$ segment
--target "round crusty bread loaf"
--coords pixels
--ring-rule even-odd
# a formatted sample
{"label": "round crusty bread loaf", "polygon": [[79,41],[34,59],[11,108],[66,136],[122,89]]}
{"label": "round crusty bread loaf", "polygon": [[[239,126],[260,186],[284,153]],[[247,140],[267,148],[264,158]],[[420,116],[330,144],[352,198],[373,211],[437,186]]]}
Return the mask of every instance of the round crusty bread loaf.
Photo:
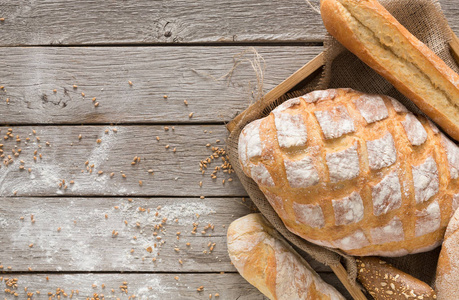
{"label": "round crusty bread loaf", "polygon": [[437,267],[435,288],[436,288],[438,299],[444,300],[457,299],[459,298],[459,224],[459,210],[458,208],[449,223],[445,235],[444,240],[440,254]]}
{"label": "round crusty bread loaf", "polygon": [[321,299],[338,300],[345,299],[339,292],[330,285],[324,282],[316,272],[309,266],[265,219],[259,214],[251,214],[236,220],[229,226],[227,236],[228,252],[233,264],[241,275],[250,283],[258,289],[267,297],[272,300],[306,300]]}
{"label": "round crusty bread loaf", "polygon": [[290,231],[315,244],[340,249],[352,255],[365,256],[400,256],[432,249],[441,244],[446,226],[459,202],[459,148],[426,119],[415,116],[396,100],[386,96],[365,94],[349,89],[335,89],[322,91],[315,91],[304,96],[286,101],[275,109],[266,117],[248,124],[241,132],[238,145],[239,160],[245,174],[254,180]]}

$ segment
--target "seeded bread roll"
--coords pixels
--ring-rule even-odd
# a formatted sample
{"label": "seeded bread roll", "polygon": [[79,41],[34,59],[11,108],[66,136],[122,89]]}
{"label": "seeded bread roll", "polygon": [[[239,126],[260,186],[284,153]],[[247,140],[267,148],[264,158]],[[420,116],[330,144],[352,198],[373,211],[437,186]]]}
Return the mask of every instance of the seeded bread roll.
{"label": "seeded bread roll", "polygon": [[238,271],[246,280],[257,288],[267,297],[272,300],[305,300],[328,299],[339,300],[345,298],[329,284],[325,283],[309,265],[293,249],[267,221],[259,214],[251,214],[234,221],[228,228],[228,249],[231,260]]}
{"label": "seeded bread roll", "polygon": [[446,230],[445,237],[440,254],[437,267],[436,280],[436,288],[438,299],[442,300],[457,299],[459,296],[459,226],[459,211],[457,209]]}
{"label": "seeded bread roll", "polygon": [[418,299],[423,299],[425,300],[438,299],[433,289],[425,283],[397,269],[383,261],[374,257],[364,257],[356,259],[357,265],[357,273],[358,279],[375,300],[395,300]]}
{"label": "seeded bread roll", "polygon": [[423,118],[416,117],[395,99],[386,96],[365,94],[348,89],[338,89],[313,92],[302,97],[289,100],[276,108],[266,117],[248,124],[241,133],[238,144],[239,160],[245,174],[254,180],[290,231],[313,243],[343,250],[349,254],[360,256],[398,256],[430,250],[440,245],[448,222],[459,201],[459,148],[439,131],[437,127]]}
{"label": "seeded bread roll", "polygon": [[453,138],[459,141],[459,76],[425,45],[409,32],[381,5],[375,0],[321,0],[321,13],[325,26],[329,33],[364,62],[391,83],[402,93],[411,100]]}

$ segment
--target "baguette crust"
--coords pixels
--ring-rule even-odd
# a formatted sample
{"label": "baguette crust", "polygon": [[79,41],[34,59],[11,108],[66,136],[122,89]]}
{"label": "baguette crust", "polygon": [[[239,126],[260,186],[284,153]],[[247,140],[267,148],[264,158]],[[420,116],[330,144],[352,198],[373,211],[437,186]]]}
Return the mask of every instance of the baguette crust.
{"label": "baguette crust", "polygon": [[457,299],[459,292],[459,257],[458,253],[459,247],[459,210],[456,211],[448,226],[445,235],[445,240],[443,243],[438,262],[437,269],[435,286],[439,300]]}
{"label": "baguette crust", "polygon": [[331,300],[340,300],[345,298],[331,286],[323,281],[311,267],[293,249],[280,235],[260,214],[251,214],[234,221],[228,228],[228,249],[231,260],[238,271],[246,280],[257,288],[267,297],[272,300],[292,299],[305,300],[314,300],[318,299]]}
{"label": "baguette crust", "polygon": [[383,300],[388,299],[395,300],[418,299],[430,300],[437,299],[437,297],[434,291],[430,286],[406,273],[399,270],[379,259],[374,257],[366,257],[356,259],[358,271],[357,272],[358,279],[375,300]]}
{"label": "baguette crust", "polygon": [[395,99],[385,96],[365,94],[348,89],[337,89],[315,92],[287,101],[272,111],[270,115],[247,125],[241,133],[238,146],[239,158],[244,173],[254,180],[290,231],[315,244],[340,249],[351,255],[366,256],[402,256],[407,254],[427,251],[441,244],[447,224],[458,203],[459,191],[459,148],[449,140],[431,123],[410,113]]}
{"label": "baguette crust", "polygon": [[324,24],[329,33],[370,67],[386,79],[408,98],[412,100],[423,112],[431,118],[454,139],[459,141],[459,76],[425,45],[409,32],[382,6],[375,0],[321,0],[321,12]]}

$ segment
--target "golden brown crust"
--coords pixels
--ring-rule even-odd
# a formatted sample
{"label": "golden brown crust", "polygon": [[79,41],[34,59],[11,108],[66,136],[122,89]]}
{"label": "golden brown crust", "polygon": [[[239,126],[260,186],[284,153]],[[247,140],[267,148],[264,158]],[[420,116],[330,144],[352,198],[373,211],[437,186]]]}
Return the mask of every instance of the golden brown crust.
{"label": "golden brown crust", "polygon": [[319,291],[316,287],[314,283],[312,283],[309,288],[308,291],[306,300],[315,300],[319,299],[324,300],[329,300],[331,299],[330,296],[324,294]]}
{"label": "golden brown crust", "polygon": [[456,169],[459,165],[459,150],[453,143],[447,152],[446,138],[427,120],[413,116],[399,103],[390,97],[365,94],[348,89],[317,91],[286,102],[266,117],[250,124],[242,131],[239,142],[240,161],[245,174],[253,178],[290,231],[316,244],[338,248],[352,255],[365,256],[371,255],[396,256],[425,251],[438,246],[441,242],[455,202],[459,201],[459,187]]}
{"label": "golden brown crust", "polygon": [[321,279],[311,268],[276,231],[260,214],[251,214],[234,221],[228,228],[228,250],[231,260],[238,271],[246,280],[260,290],[264,295],[273,300],[296,299],[300,300],[319,299],[328,299],[339,300],[344,299],[340,293]]}
{"label": "golden brown crust", "polygon": [[455,214],[448,225],[447,230],[440,254],[437,266],[435,289],[438,295],[438,299],[456,299],[459,294],[459,264],[458,266],[459,258],[459,210],[456,210]]}
{"label": "golden brown crust", "polygon": [[426,46],[410,33],[382,6],[376,0],[321,0],[321,12],[325,27],[336,39],[368,65],[394,85],[401,92],[410,99],[453,138],[459,141],[459,76]]}
{"label": "golden brown crust", "polygon": [[358,279],[371,295],[377,300],[384,300],[389,299],[393,300],[420,299],[428,300],[437,298],[436,294],[432,288],[425,283],[395,268],[389,264],[375,257],[366,257],[357,259],[356,258]]}

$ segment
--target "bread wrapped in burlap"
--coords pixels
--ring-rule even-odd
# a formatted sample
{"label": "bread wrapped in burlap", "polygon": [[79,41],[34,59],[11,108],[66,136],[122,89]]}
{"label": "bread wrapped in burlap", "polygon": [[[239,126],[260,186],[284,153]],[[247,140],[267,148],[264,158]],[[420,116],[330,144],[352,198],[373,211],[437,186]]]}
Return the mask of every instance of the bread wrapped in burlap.
{"label": "bread wrapped in burlap", "polygon": [[315,91],[304,96],[286,101],[275,109],[266,117],[252,122],[243,129],[239,138],[239,160],[245,174],[254,180],[290,231],[315,244],[340,249],[349,254],[364,256],[370,255],[397,256],[427,251],[439,245],[442,241],[446,226],[459,201],[459,149],[428,120],[414,115],[395,99],[386,96],[365,94],[349,89],[335,89],[322,91]]}

